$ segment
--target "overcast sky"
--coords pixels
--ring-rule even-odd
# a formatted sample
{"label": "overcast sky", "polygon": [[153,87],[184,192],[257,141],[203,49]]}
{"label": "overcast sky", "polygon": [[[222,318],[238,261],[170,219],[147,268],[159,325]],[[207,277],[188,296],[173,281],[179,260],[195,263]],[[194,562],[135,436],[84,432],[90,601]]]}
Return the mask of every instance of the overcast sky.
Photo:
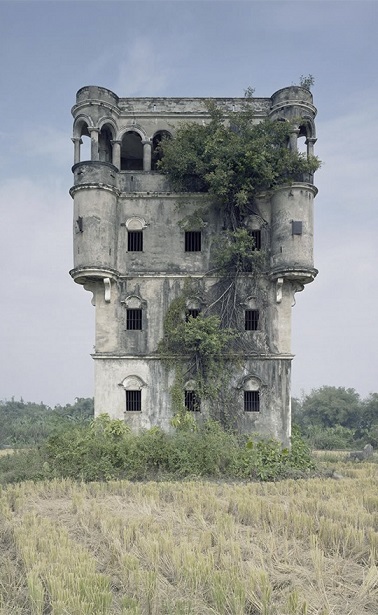
{"label": "overcast sky", "polygon": [[72,201],[68,191],[73,182],[71,171],[73,156],[71,108],[75,102],[76,91],[84,85],[102,85],[121,96],[242,96],[246,86],[255,87],[255,96],[268,97],[280,88],[299,82],[300,75],[314,75],[313,100],[318,109],[316,153],[324,163],[314,180],[320,191],[315,201],[315,265],[319,270],[318,278],[299,295],[293,311],[293,396],[324,385],[353,387],[364,397],[378,389],[377,369],[378,235],[377,179],[378,1],[283,1],[179,1],[78,1],[0,1],[0,169],[1,346],[0,399],[21,398],[51,405],[72,403],[75,397],[93,396],[94,311],[90,294],[73,282],[68,273],[72,265]]}

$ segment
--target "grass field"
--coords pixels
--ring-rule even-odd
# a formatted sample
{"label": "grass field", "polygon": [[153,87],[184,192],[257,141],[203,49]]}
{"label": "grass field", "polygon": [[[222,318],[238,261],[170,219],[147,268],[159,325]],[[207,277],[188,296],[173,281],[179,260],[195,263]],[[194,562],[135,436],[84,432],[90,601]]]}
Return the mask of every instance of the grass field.
{"label": "grass field", "polygon": [[3,456],[5,456],[13,453],[14,452],[13,449],[0,449],[0,457]]}
{"label": "grass field", "polygon": [[0,493],[0,615],[7,615],[216,615],[375,615],[378,611],[378,520],[377,463],[340,463],[334,467],[343,479],[321,478],[273,483],[162,482],[131,483],[126,481],[106,483],[79,484],[66,480],[37,483],[23,483],[5,488]]}

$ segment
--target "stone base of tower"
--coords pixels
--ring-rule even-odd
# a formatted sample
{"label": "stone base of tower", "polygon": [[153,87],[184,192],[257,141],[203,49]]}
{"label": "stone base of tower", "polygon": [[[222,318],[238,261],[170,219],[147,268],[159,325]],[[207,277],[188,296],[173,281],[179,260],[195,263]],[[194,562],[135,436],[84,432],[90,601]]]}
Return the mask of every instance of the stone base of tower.
{"label": "stone base of tower", "polygon": [[[290,445],[291,427],[290,382],[292,357],[280,355],[246,359],[243,370],[238,367],[228,380],[227,384],[217,400],[200,400],[200,410],[193,412],[196,422],[201,423],[210,418],[219,419],[226,425],[243,434],[257,433],[262,436],[276,438],[286,446]],[[95,354],[95,417],[106,412],[111,418],[123,420],[136,432],[156,426],[166,431],[172,431],[171,420],[176,412],[172,403],[171,389],[175,382],[175,369],[170,369],[156,356],[139,358],[130,356]],[[190,388],[190,381],[183,388],[182,394],[184,400],[186,387]]]}

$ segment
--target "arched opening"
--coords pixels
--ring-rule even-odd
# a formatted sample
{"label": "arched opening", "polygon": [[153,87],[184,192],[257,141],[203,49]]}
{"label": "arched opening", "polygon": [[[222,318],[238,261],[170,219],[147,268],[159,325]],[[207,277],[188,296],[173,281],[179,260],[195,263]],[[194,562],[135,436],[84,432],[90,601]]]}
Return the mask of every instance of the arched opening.
{"label": "arched opening", "polygon": [[78,144],[78,149],[75,155],[75,162],[86,161],[91,161],[91,142],[90,135],[88,129],[88,125],[84,120],[80,120],[74,127],[74,141],[75,138],[79,139]]}
{"label": "arched opening", "polygon": [[163,155],[160,146],[161,142],[166,139],[171,139],[172,135],[166,130],[161,130],[154,135],[152,142],[152,151],[151,170],[158,170],[158,163],[162,158]]}
{"label": "arched opening", "polygon": [[135,130],[125,133],[122,139],[121,150],[121,170],[143,170],[143,146],[141,136]]}
{"label": "arched opening", "polygon": [[298,152],[302,154],[307,156],[307,138],[308,134],[307,127],[306,125],[302,125],[299,127],[299,131],[297,141],[297,148]]}
{"label": "arched opening", "polygon": [[99,136],[98,144],[99,154],[99,160],[103,162],[107,162],[112,163],[112,146],[111,141],[113,137],[112,133],[108,125],[105,124],[101,129]]}

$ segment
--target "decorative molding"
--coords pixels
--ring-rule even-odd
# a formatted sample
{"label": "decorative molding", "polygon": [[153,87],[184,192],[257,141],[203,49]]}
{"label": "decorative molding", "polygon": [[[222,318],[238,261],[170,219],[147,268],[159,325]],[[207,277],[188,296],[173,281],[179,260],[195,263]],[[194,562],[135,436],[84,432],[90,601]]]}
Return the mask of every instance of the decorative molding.
{"label": "decorative molding", "polygon": [[283,283],[284,281],[282,277],[279,277],[276,282],[276,302],[281,304],[282,298]]}
{"label": "decorative molding", "polygon": [[111,300],[111,281],[109,277],[105,277],[103,281],[104,281],[104,294],[105,302],[109,303]]}
{"label": "decorative molding", "polygon": [[123,379],[121,383],[120,382],[118,386],[122,387],[126,390],[140,390],[145,387],[147,387],[147,384],[138,376],[133,374],[128,376]]}

